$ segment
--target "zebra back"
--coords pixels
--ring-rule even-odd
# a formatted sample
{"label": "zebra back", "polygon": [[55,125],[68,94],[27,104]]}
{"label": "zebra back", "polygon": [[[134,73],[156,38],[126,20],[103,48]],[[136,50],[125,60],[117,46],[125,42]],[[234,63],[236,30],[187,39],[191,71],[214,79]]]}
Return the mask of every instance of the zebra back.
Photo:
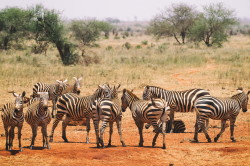
{"label": "zebra back", "polygon": [[190,112],[194,111],[194,102],[201,97],[204,96],[210,95],[209,92],[203,89],[192,89],[184,91],[169,91],[159,87],[151,86],[147,86],[144,88],[143,95],[143,99],[145,100],[149,100],[151,97],[156,98],[161,98],[165,100],[169,105],[171,108],[177,112]]}
{"label": "zebra back", "polygon": [[53,84],[48,84],[40,82],[36,83],[33,87],[33,93],[32,97],[34,98],[38,96],[38,92],[48,92],[49,94],[49,99],[52,100],[54,98],[58,98],[56,97],[61,96],[63,90],[68,86],[70,85],[66,84],[67,80],[62,81],[58,80],[57,79],[57,83]]}

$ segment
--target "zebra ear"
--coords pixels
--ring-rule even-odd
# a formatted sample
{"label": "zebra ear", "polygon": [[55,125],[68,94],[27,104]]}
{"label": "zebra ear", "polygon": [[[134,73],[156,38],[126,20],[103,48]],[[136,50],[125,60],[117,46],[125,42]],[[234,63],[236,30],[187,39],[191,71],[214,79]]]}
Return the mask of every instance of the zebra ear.
{"label": "zebra ear", "polygon": [[68,80],[67,79],[62,82],[65,83],[68,81]]}
{"label": "zebra ear", "polygon": [[126,89],[123,89],[123,94],[127,93],[126,92]]}
{"label": "zebra ear", "polygon": [[56,80],[56,82],[61,83],[63,82],[60,80]]}
{"label": "zebra ear", "polygon": [[120,88],[121,84],[118,84],[117,88],[116,86],[116,90],[118,90]]}
{"label": "zebra ear", "polygon": [[27,94],[25,93],[27,92],[23,91],[22,96],[23,97]]}
{"label": "zebra ear", "polygon": [[76,80],[74,81],[77,81],[77,78],[75,77],[72,78]]}
{"label": "zebra ear", "polygon": [[14,92],[13,92],[13,96],[16,97],[20,96],[16,93]]}
{"label": "zebra ear", "polygon": [[243,93],[243,91],[239,89],[237,90],[239,93]]}
{"label": "zebra ear", "polygon": [[79,81],[83,79],[81,76],[80,78],[78,78]]}
{"label": "zebra ear", "polygon": [[250,93],[250,91],[248,91],[247,95],[249,95]]}

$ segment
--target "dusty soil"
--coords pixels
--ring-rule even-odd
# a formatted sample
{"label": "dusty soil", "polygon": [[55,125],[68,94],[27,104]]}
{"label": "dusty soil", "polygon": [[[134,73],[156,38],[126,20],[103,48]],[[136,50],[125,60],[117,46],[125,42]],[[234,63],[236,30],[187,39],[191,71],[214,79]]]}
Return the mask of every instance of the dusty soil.
{"label": "dusty soil", "polygon": [[[1,165],[11,165],[15,164],[28,165],[75,165],[79,164],[90,165],[167,165],[171,164],[178,165],[250,165],[250,112],[245,113],[241,112],[236,123],[235,133],[236,143],[232,143],[229,138],[229,129],[228,127],[217,143],[207,143],[203,133],[199,134],[200,143],[190,143],[189,140],[193,138],[194,113],[176,113],[176,118],[184,120],[187,129],[185,133],[178,134],[174,133],[168,134],[166,138],[167,146],[166,150],[161,149],[162,143],[162,135],[159,136],[156,147],[152,149],[151,144],[154,134],[151,128],[144,131],[144,147],[138,147],[139,135],[136,127],[131,117],[131,113],[128,109],[123,116],[123,137],[128,147],[122,147],[119,141],[119,137],[116,126],[114,128],[112,147],[101,149],[97,149],[95,143],[95,134],[91,123],[90,144],[85,144],[85,137],[86,135],[85,126],[69,126],[67,129],[67,135],[70,143],[64,143],[61,137],[61,122],[57,128],[56,127],[54,141],[51,145],[51,150],[43,149],[42,146],[41,133],[39,128],[34,151],[28,148],[31,138],[31,130],[27,123],[25,123],[22,132],[22,138],[23,152],[18,152],[17,130],[14,142],[14,150],[10,151],[5,151],[5,137],[0,137],[0,159]],[[210,125],[209,134],[213,139],[219,131],[220,122],[211,120]],[[105,132],[105,142],[107,145],[108,137],[108,127]],[[48,127],[48,132],[51,132],[52,122]],[[0,131],[3,132],[2,122],[0,126]]]}

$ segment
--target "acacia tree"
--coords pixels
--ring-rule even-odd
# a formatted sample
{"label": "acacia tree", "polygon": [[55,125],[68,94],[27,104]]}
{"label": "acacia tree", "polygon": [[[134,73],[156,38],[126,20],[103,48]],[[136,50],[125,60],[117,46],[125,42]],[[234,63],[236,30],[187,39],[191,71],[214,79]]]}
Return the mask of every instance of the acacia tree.
{"label": "acacia tree", "polygon": [[36,7],[32,9],[33,13],[32,26],[32,31],[34,35],[34,39],[38,41],[47,42],[51,43],[55,45],[58,51],[62,61],[64,65],[68,65],[72,64],[76,62],[78,58],[78,55],[74,53],[74,45],[68,41],[65,34],[64,33],[64,27],[60,19],[59,15],[56,11],[52,10],[45,9],[44,7],[40,6],[36,6]]}
{"label": "acacia tree", "polygon": [[1,11],[0,12],[0,48],[3,49],[7,50],[13,42],[16,44],[18,44],[23,41],[23,39],[27,36],[29,23],[32,16],[29,11],[21,9],[22,8],[6,8]]}
{"label": "acacia tree", "polygon": [[204,12],[199,15],[196,20],[191,30],[191,37],[193,41],[199,42],[203,41],[208,47],[215,45],[221,47],[223,42],[227,41],[228,37],[229,37],[228,32],[231,26],[236,24],[237,20],[234,15],[234,11],[225,8],[222,3],[217,3],[219,4],[210,4],[209,6],[205,6],[204,8]]}
{"label": "acacia tree", "polygon": [[86,54],[85,53],[85,49],[88,47],[91,47],[98,39],[99,38],[102,31],[105,33],[105,37],[108,37],[108,33],[112,30],[113,26],[110,24],[106,22],[94,20],[76,20],[71,22],[70,30],[72,31],[74,38],[81,42],[82,48],[82,55]]}
{"label": "acacia tree", "polygon": [[184,44],[186,40],[186,38],[193,23],[197,14],[196,13],[193,7],[183,3],[181,4],[174,4],[169,8],[167,8],[162,12],[154,18],[152,20],[147,30],[150,34],[152,34],[158,38],[164,37],[167,36],[173,36],[178,43],[180,44]]}

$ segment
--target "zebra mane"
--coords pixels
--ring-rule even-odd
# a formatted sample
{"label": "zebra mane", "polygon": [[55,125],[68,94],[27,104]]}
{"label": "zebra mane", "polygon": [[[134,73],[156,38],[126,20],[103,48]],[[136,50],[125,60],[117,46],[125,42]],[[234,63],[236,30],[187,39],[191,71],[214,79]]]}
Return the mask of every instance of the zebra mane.
{"label": "zebra mane", "polygon": [[132,96],[136,99],[140,100],[140,98],[135,95],[135,94],[130,91],[126,89],[125,90],[124,88],[123,93],[127,92],[130,96]]}

